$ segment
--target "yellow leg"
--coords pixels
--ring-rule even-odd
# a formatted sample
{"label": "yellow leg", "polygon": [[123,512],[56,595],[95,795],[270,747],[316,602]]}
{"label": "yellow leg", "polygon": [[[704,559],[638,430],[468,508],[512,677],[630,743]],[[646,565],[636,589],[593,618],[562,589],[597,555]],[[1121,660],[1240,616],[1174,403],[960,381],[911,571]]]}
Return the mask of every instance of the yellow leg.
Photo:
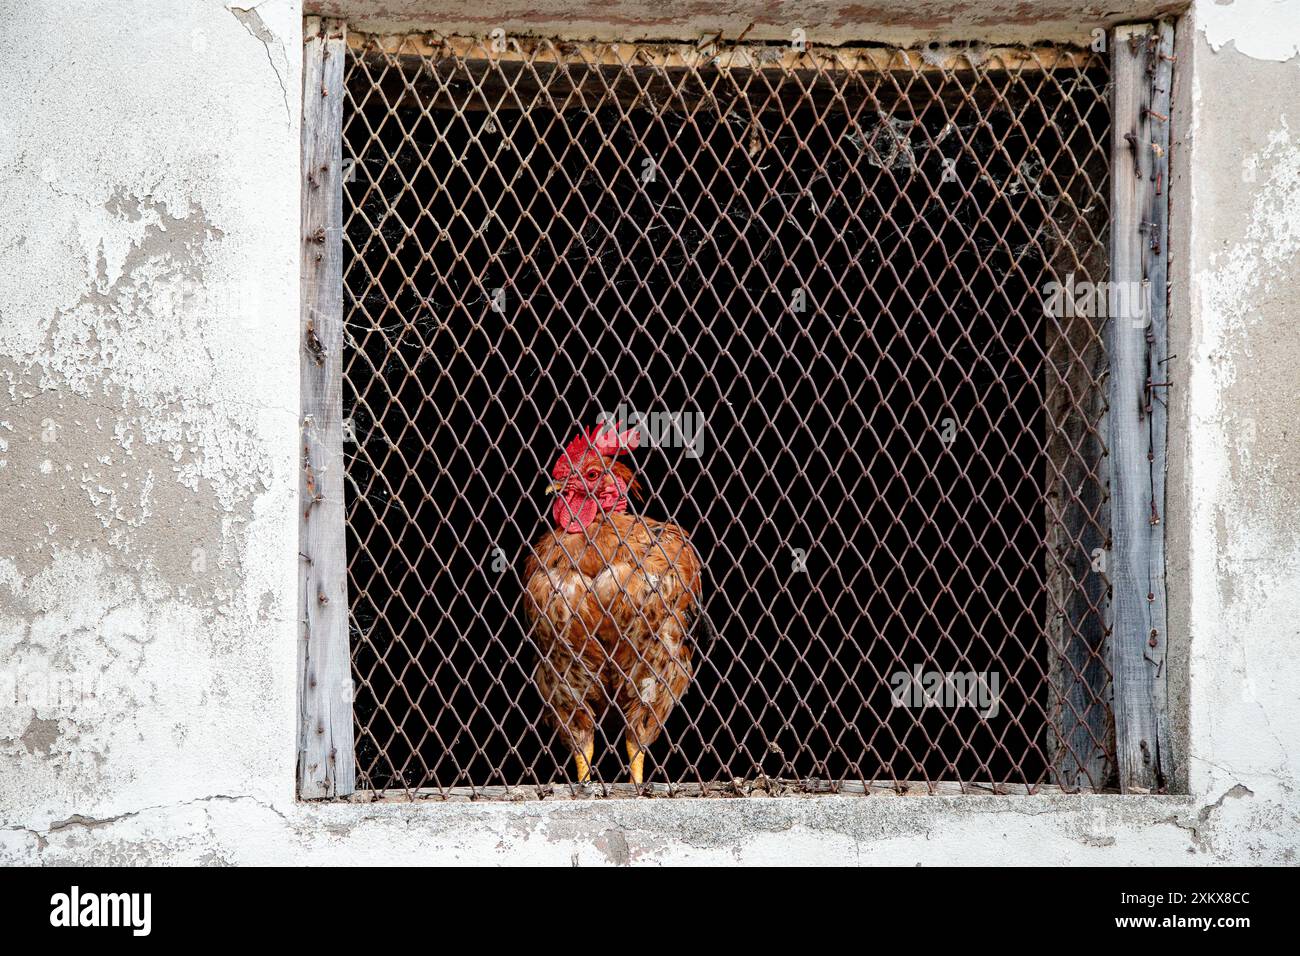
{"label": "yellow leg", "polygon": [[584,744],[581,752],[575,752],[574,756],[579,782],[584,783],[589,782],[591,775],[591,764],[594,751],[594,741],[589,740]]}
{"label": "yellow leg", "polygon": [[629,737],[626,741],[626,748],[630,763],[630,770],[631,782],[635,785],[640,785],[643,780],[644,751],[636,740]]}

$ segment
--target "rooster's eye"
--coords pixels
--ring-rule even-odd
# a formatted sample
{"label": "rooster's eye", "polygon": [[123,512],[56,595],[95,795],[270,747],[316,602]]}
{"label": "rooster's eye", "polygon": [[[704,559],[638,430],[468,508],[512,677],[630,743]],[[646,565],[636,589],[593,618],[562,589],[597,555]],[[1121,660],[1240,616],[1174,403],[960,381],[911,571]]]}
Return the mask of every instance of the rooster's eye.
{"label": "rooster's eye", "polygon": [[593,480],[598,477],[599,473],[599,469],[592,468],[587,471],[586,476],[588,480]]}

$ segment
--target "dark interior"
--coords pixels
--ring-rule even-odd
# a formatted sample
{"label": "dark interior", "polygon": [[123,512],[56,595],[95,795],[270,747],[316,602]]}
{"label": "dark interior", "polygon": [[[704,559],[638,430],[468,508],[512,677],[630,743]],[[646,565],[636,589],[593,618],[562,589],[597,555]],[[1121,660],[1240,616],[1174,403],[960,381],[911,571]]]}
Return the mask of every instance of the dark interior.
{"label": "dark interior", "polygon": [[[647,759],[648,782],[695,783],[740,779],[1041,782],[1049,778],[1044,406],[1048,324],[1038,290],[1052,278],[1081,156],[1105,135],[1104,76],[932,77],[940,93],[885,97],[897,84],[839,79],[841,96],[765,100],[750,90],[713,110],[672,100],[535,103],[508,109],[475,87],[472,65],[429,71],[426,60],[351,54],[343,149],[356,171],[345,191],[346,380],[349,574],[361,787],[381,789],[543,784],[573,780],[567,747],[546,723],[530,678],[534,652],[520,602],[524,553],[550,523],[544,478],[565,442],[605,410],[698,413],[706,424],[701,457],[665,445],[640,449],[629,460],[648,491],[641,511],[687,528],[706,565],[706,628],[696,629],[697,678]],[[972,709],[892,707],[890,676],[913,670],[997,672],[1002,696],[996,717]],[[625,780],[621,719],[613,711],[596,742],[596,779]],[[423,87],[375,82],[381,68],[421,75]],[[1046,140],[1047,116],[1064,109],[1073,119]],[[962,101],[962,83],[987,95]]]}

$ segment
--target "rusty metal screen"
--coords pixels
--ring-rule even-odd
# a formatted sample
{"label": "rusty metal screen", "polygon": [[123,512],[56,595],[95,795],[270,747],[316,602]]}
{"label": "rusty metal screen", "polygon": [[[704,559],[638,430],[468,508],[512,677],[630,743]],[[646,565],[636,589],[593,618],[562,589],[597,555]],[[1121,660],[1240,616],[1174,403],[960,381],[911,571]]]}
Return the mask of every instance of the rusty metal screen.
{"label": "rusty metal screen", "polygon": [[[754,45],[655,46],[349,35],[344,118],[346,515],[359,788],[448,797],[905,790],[979,792],[1106,789],[1114,769],[1105,633],[1104,355],[1100,321],[1074,294],[1106,279],[1109,107],[1106,57],[1074,48],[809,49]],[[524,560],[553,522],[544,486],[562,448],[603,414],[639,421],[648,440],[627,459],[646,493],[630,510],[686,529],[703,565],[701,613],[690,632],[695,675],[647,752],[644,785],[631,788],[618,708],[598,717],[589,785],[578,781],[567,741],[533,685],[538,646],[523,609]]]}

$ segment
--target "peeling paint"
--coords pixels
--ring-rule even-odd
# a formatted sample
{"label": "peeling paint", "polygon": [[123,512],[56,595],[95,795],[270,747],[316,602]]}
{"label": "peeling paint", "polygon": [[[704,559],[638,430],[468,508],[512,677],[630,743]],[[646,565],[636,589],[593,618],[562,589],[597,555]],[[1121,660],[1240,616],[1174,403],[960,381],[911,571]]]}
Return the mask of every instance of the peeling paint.
{"label": "peeling paint", "polygon": [[20,739],[29,754],[42,753],[48,755],[60,736],[58,720],[43,720],[33,714],[32,718]]}
{"label": "peeling paint", "polygon": [[179,7],[146,24],[124,3],[53,12],[34,6],[13,9],[0,42],[0,69],[11,92],[0,104],[1,161],[7,185],[0,197],[0,479],[0,770],[0,821],[36,831],[36,853],[54,836],[85,847],[84,820],[105,831],[123,825],[145,806],[174,807],[214,792],[292,795],[292,747],[278,747],[293,718],[295,496],[298,134],[295,115],[286,122],[288,78],[296,74],[301,8],[273,0],[242,19],[217,4]]}
{"label": "peeling paint", "polygon": [[[1192,72],[1191,87],[1180,108],[1190,129],[1177,151],[1181,179],[1172,184],[1175,223],[1181,218],[1187,233],[1172,292],[1174,379],[1186,383],[1172,407],[1187,424],[1180,438],[1180,472],[1170,486],[1182,527],[1171,528],[1171,542],[1185,541],[1186,555],[1170,558],[1186,596],[1188,743],[1191,791],[1204,795],[1204,807],[1184,825],[1192,828],[1198,847],[1217,855],[1265,842],[1270,813],[1288,829],[1296,818],[1297,766],[1291,743],[1300,727],[1300,705],[1288,689],[1297,679],[1294,649],[1300,641],[1300,446],[1296,441],[1297,400],[1295,319],[1298,297],[1293,278],[1300,256],[1300,152],[1293,104],[1300,101],[1300,73],[1294,64],[1252,58],[1236,44],[1214,48],[1206,27],[1242,4],[1221,5],[1198,2],[1192,12],[1193,38],[1182,46],[1179,69]],[[1280,842],[1283,859],[1297,842],[1294,833]],[[1264,827],[1257,840],[1246,838],[1241,826]],[[1233,21],[1239,37],[1251,30],[1248,18]]]}
{"label": "peeling paint", "polygon": [[1300,55],[1300,4],[1295,0],[1219,0],[1213,2],[1197,4],[1197,19],[1211,48],[1217,52],[1229,46],[1244,55],[1255,59],[1284,62]]}

